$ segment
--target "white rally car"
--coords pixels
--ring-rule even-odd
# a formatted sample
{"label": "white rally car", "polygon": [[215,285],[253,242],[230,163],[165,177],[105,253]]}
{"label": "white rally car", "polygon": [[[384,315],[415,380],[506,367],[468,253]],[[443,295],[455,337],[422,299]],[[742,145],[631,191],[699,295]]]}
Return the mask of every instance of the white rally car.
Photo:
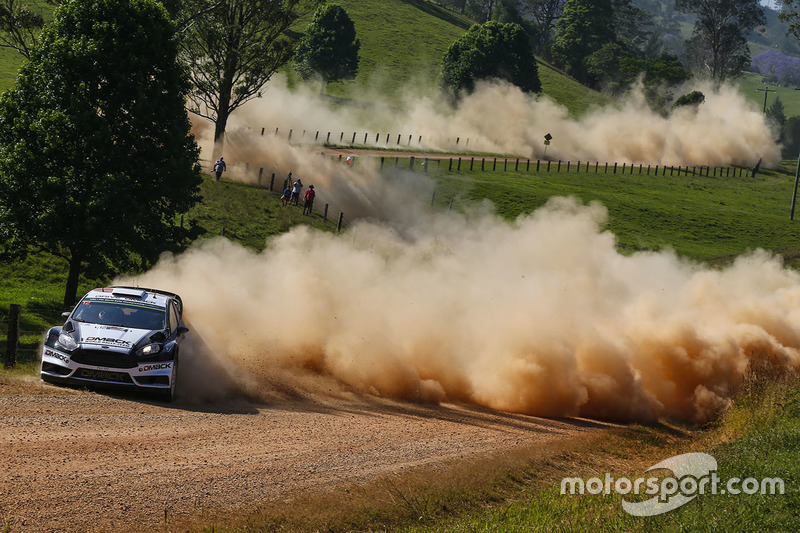
{"label": "white rally car", "polygon": [[64,313],[66,320],[63,326],[50,328],[42,351],[41,378],[48,382],[86,385],[97,384],[118,386],[155,392],[169,402],[175,397],[180,344],[188,330],[182,320],[183,306],[181,298],[177,294],[153,289],[116,286],[95,289],[86,294],[70,313]]}

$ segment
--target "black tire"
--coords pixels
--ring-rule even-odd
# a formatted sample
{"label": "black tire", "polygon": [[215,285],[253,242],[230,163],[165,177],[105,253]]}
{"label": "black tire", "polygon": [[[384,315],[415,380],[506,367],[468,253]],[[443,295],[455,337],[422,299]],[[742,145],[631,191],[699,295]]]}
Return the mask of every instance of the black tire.
{"label": "black tire", "polygon": [[177,386],[178,374],[178,355],[176,352],[174,359],[172,369],[173,370],[172,375],[171,383],[169,388],[161,392],[161,399],[166,402],[171,402],[175,399]]}

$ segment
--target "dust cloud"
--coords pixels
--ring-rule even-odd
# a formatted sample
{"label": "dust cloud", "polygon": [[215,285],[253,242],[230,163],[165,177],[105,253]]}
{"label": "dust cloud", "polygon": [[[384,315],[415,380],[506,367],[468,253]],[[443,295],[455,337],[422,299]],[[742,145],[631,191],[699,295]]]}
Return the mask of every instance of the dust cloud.
{"label": "dust cloud", "polygon": [[[331,394],[370,394],[423,402],[461,401],[503,410],[550,417],[585,416],[613,420],[651,420],[664,416],[696,421],[708,421],[728,404],[751,359],[793,370],[800,364],[800,274],[783,268],[779,259],[760,252],[738,258],[731,267],[716,271],[686,262],[667,252],[619,255],[613,235],[602,229],[607,212],[600,204],[582,205],[571,199],[554,198],[542,208],[509,224],[490,214],[471,218],[430,215],[414,237],[402,236],[385,224],[361,223],[352,235],[333,235],[301,226],[271,240],[260,254],[223,239],[204,241],[179,256],[165,255],[154,269],[133,281],[141,285],[168,288],[182,294],[193,329],[243,390],[275,399],[286,385]],[[216,383],[215,374],[203,376],[200,383]]]}
{"label": "dust cloud", "polygon": [[[676,95],[700,89],[707,99],[701,106],[679,108],[666,117],[650,110],[640,89],[611,104],[590,110],[579,119],[571,117],[566,109],[545,95],[527,95],[508,83],[488,82],[479,84],[475,92],[453,107],[432,94],[409,90],[405,98],[392,106],[381,103],[347,105],[336,99],[323,97],[308,88],[288,89],[282,77],[271,82],[263,98],[249,102],[230,119],[225,153],[235,166],[231,175],[252,182],[259,168],[284,174],[301,166],[310,153],[319,152],[324,141],[394,149],[411,148],[444,152],[469,150],[504,154],[520,158],[658,165],[718,166],[733,165],[752,167],[761,159],[763,166],[770,166],[780,161],[780,149],[760,109],[750,102],[733,87],[725,86],[717,90],[706,84],[687,85],[674,91]],[[211,154],[211,128],[198,123],[196,133],[205,154]],[[547,132],[554,138],[549,146],[544,146],[544,136]],[[380,101],[378,97],[365,95],[365,102]]]}
{"label": "dust cloud", "polygon": [[[577,122],[546,98],[531,98],[508,86],[488,84],[446,117],[431,100],[419,100],[402,112],[386,107],[346,112],[307,94],[274,88],[235,120],[224,150],[232,178],[254,182],[254,165],[289,171],[352,214],[350,230],[342,234],[323,233],[302,225],[269,240],[260,254],[224,239],[202,240],[181,255],[165,255],[151,271],[123,282],[177,291],[185,301],[197,363],[184,356],[183,372],[190,372],[187,394],[210,402],[234,392],[265,401],[299,398],[304,391],[339,396],[367,394],[424,402],[467,402],[495,409],[550,417],[583,416],[612,420],[645,421],[666,417],[702,422],[712,419],[728,404],[752,360],[793,372],[800,364],[800,274],[783,267],[780,258],[761,252],[744,255],[725,269],[710,269],[662,251],[624,256],[616,251],[614,235],[604,230],[607,213],[602,205],[555,197],[538,210],[509,223],[494,214],[490,205],[477,205],[466,214],[435,214],[426,206],[433,184],[422,175],[409,172],[380,173],[376,159],[361,158],[352,166],[323,154],[309,132],[382,127],[389,117],[404,131],[423,132],[429,147],[438,147],[433,138],[468,136],[503,150],[537,155],[539,134],[550,131],[558,141],[552,153],[572,157],[678,164],[751,164],[759,157],[777,157],[759,113],[750,113],[737,94],[723,89],[695,111],[685,110],[666,120],[634,106],[594,112]],[[273,131],[292,127],[295,142],[288,143]]]}

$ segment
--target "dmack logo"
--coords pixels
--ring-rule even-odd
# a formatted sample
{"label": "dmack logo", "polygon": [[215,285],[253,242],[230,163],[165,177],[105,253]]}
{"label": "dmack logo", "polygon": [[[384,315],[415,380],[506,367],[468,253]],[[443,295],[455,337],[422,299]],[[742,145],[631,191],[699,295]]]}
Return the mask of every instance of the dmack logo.
{"label": "dmack logo", "polygon": [[172,364],[170,361],[169,363],[165,363],[149,365],[139,367],[139,372],[145,372],[149,371],[166,369],[170,369]]}
{"label": "dmack logo", "polygon": [[58,352],[56,352],[49,350],[44,350],[44,355],[52,357],[60,360],[63,362],[69,362],[69,357]]}
{"label": "dmack logo", "polygon": [[130,346],[130,342],[120,339],[100,337],[87,337],[85,340],[86,342],[97,343],[114,344],[124,346]]}

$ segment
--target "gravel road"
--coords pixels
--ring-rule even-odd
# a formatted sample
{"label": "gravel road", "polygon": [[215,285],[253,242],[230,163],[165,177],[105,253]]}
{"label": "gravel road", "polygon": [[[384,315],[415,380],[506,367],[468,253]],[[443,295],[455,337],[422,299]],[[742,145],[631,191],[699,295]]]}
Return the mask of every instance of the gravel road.
{"label": "gravel road", "polygon": [[255,508],[262,501],[285,497],[298,490],[355,483],[412,468],[430,466],[443,461],[571,437],[601,429],[605,425],[579,420],[549,420],[458,405],[419,405],[374,398],[307,397],[261,405],[240,398],[204,405],[179,400],[168,405],[137,396],[84,391],[47,385],[32,378],[0,378],[0,456],[4,465],[0,473],[0,527],[10,522],[12,531],[46,531],[149,530],[164,523],[165,510],[170,516],[191,517],[208,510],[232,511]]}

